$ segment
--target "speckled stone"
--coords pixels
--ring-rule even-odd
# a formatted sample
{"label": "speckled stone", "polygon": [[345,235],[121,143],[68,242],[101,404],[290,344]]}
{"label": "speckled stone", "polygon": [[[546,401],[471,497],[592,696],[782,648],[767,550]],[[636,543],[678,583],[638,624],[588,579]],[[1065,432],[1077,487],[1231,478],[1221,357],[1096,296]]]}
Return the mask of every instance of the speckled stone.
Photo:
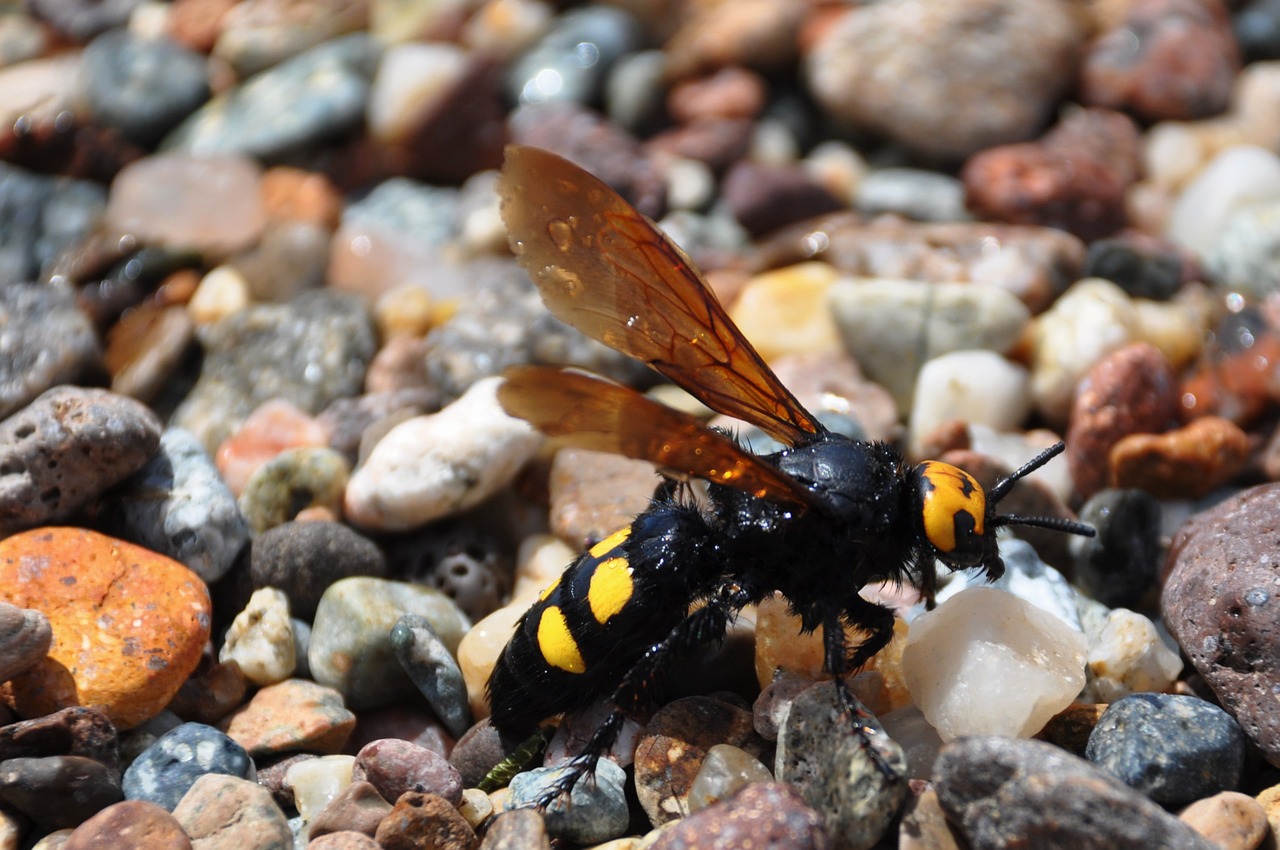
{"label": "speckled stone", "polygon": [[154,804],[141,801],[127,800],[107,807],[80,825],[68,836],[60,850],[114,850],[129,847],[144,847],[156,850],[191,850],[192,845],[181,826],[167,810]]}
{"label": "speckled stone", "polygon": [[207,774],[197,780],[173,811],[174,817],[192,841],[193,846],[213,850],[293,850],[293,837],[284,815],[275,804],[267,790],[253,782],[221,774]]}
{"label": "speckled stone", "polygon": [[655,466],[647,461],[631,459],[616,454],[569,447],[555,452],[548,479],[548,494],[550,501],[549,521],[552,533],[583,551],[618,529],[629,525],[636,515],[648,508],[660,479]]}
{"label": "speckled stone", "polygon": [[397,800],[392,809],[380,822],[375,837],[378,845],[386,850],[416,850],[423,847],[449,848],[449,850],[472,850],[478,842],[475,833],[453,804],[438,795],[418,792],[408,792]]}
{"label": "speckled stone", "polygon": [[300,447],[287,449],[257,469],[247,481],[238,501],[240,508],[251,531],[258,534],[289,521],[308,508],[323,508],[340,515],[343,495],[351,476],[350,466],[345,456],[335,450],[323,447]]}
{"label": "speckled stone", "polygon": [[455,806],[460,803],[462,796],[462,783],[460,774],[442,755],[407,741],[395,739],[383,739],[366,744],[357,754],[353,778],[357,781],[369,781],[386,800],[396,800],[409,791],[431,794],[442,797]]}
{"label": "speckled stone", "polygon": [[327,834],[344,831],[355,831],[372,838],[376,833],[378,825],[391,810],[393,806],[383,798],[371,783],[364,781],[354,781],[341,791],[311,820],[308,835],[311,839]]}
{"label": "speckled stone", "polygon": [[199,778],[207,774],[223,774],[248,779],[254,779],[254,766],[244,748],[226,735],[211,727],[196,723],[185,723],[165,734],[139,756],[124,773],[123,788],[126,799],[151,802],[170,812]]}
{"label": "speckled stone", "polygon": [[356,716],[345,708],[340,693],[309,681],[293,679],[263,688],[243,707],[235,712],[221,724],[227,735],[241,745],[253,757],[298,750],[328,754],[340,752],[355,726]]}
{"label": "speckled stone", "polygon": [[[20,283],[35,272],[25,260],[6,256],[10,251],[0,246],[0,349],[6,353],[0,360],[0,420],[25,406],[51,387],[79,379],[101,358],[99,343],[89,318],[76,304],[74,292],[64,287]],[[6,183],[21,183],[25,174],[14,169],[11,173],[0,169],[0,180]],[[39,242],[35,234],[28,234],[22,249],[29,250],[32,242]],[[7,218],[6,230],[16,229],[16,214]],[[6,209],[4,194],[0,193],[0,210]],[[20,202],[30,203],[26,198],[14,198]]]}
{"label": "speckled stone", "polygon": [[[544,812],[547,832],[551,836],[582,844],[595,844],[619,837],[626,831],[629,819],[625,789],[626,773],[609,759],[602,759],[597,763],[594,775],[576,782],[567,798],[563,795],[551,803]],[[511,782],[509,808],[531,806],[556,782],[563,777],[564,766],[538,768],[518,774]]]}
{"label": "speckled stone", "polygon": [[292,615],[308,620],[314,617],[318,603],[328,587],[338,580],[353,576],[384,577],[389,567],[377,543],[338,522],[309,521],[284,523],[267,530],[253,540],[250,558],[250,577],[254,588],[274,587],[283,591],[288,597]]}
{"label": "speckled stone", "polygon": [[406,613],[399,618],[390,633],[391,644],[401,664],[441,721],[455,737],[460,737],[471,725],[471,716],[468,705],[465,680],[454,656],[434,633],[425,617]]}
{"label": "speckled stone", "polygon": [[0,601],[0,683],[5,682],[29,670],[45,657],[52,643],[52,631],[48,618],[37,611],[26,609]]}
{"label": "speckled stone", "polygon": [[206,585],[183,565],[134,545],[82,529],[50,527],[28,531],[0,541],[0,598],[17,605],[37,608],[49,618],[54,636],[48,658],[0,689],[0,696],[22,716],[40,716],[70,705],[91,704],[102,708],[118,728],[127,729],[159,713],[195,667],[211,631],[211,605]]}
{"label": "speckled stone", "polygon": [[72,707],[30,720],[13,722],[0,727],[0,762],[10,758],[52,755],[76,755],[88,757],[105,765],[113,770],[119,770],[120,762],[117,730],[101,710],[87,707]]}
{"label": "speckled stone", "polygon": [[[728,799],[694,813],[661,832],[650,846],[654,850],[695,850],[712,846],[735,847],[785,847],[797,850],[814,850],[831,846],[821,816],[809,806],[793,788],[783,783],[762,782],[749,785]],[[857,845],[843,843],[835,846],[853,847]]]}
{"label": "speckled stone", "polygon": [[1179,813],[1179,818],[1224,850],[1254,850],[1262,845],[1269,832],[1269,826],[1265,809],[1258,801],[1248,795],[1232,791],[1225,791],[1214,795],[1198,800]]}

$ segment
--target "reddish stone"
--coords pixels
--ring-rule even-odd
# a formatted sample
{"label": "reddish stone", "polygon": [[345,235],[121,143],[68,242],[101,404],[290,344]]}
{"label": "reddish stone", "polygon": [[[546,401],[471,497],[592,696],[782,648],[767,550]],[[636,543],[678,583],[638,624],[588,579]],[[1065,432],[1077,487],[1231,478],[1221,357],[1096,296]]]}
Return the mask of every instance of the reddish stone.
{"label": "reddish stone", "polygon": [[653,463],[585,449],[565,448],[555,454],[548,484],[551,503],[550,520],[552,532],[578,549],[585,549],[623,527],[629,526],[636,515],[648,508],[659,480]]}
{"label": "reddish stone", "polygon": [[331,231],[335,230],[340,222],[344,204],[343,196],[325,175],[287,166],[276,166],[265,171],[262,178],[261,189],[265,210],[269,219],[310,223]]}
{"label": "reddish stone", "polygon": [[680,123],[686,123],[713,118],[752,119],[763,109],[767,95],[767,85],[760,75],[740,67],[724,68],[706,77],[684,81],[673,87],[667,98],[668,111],[674,120]]}
{"label": "reddish stone", "polygon": [[104,809],[77,827],[62,845],[62,850],[108,850],[112,848],[147,848],[151,850],[190,850],[192,845],[178,821],[165,809],[153,803],[137,800],[126,800]]}
{"label": "reddish stone", "polygon": [[730,169],[722,182],[722,197],[739,222],[755,237],[791,224],[842,209],[842,204],[802,169],[795,165],[772,165],[742,160]]}
{"label": "reddish stone", "polygon": [[237,711],[220,726],[224,731],[253,757],[300,750],[324,754],[340,753],[355,725],[355,716],[344,707],[341,696],[337,691],[306,680],[292,679],[261,689],[247,705]]}
{"label": "reddish stone", "polygon": [[419,850],[423,848],[446,848],[450,850],[472,850],[479,842],[472,828],[452,804],[438,795],[409,792],[399,798],[392,809],[381,821],[375,836],[378,845],[386,850]]}
{"label": "reddish stone", "polygon": [[1248,461],[1250,445],[1248,436],[1229,420],[1217,417],[1203,417],[1180,429],[1159,435],[1136,434],[1123,438],[1112,447],[1109,458],[1111,487],[1142,489],[1160,498],[1199,498],[1224,485],[1237,475]]}
{"label": "reddish stone", "polygon": [[215,462],[224,480],[235,495],[239,495],[253,474],[263,465],[287,449],[303,447],[325,447],[328,441],[328,430],[315,419],[288,401],[278,399],[266,402],[251,413],[234,433],[221,444],[215,454]]}
{"label": "reddish stone", "polygon": [[211,604],[208,589],[196,574],[178,562],[132,544],[79,528],[46,527],[14,535],[0,542],[0,600],[42,611],[50,620],[54,639],[48,658],[27,673],[0,687],[0,697],[23,717],[37,717],[69,706],[90,705],[100,708],[120,730],[134,727],[161,711],[197,665],[210,632]]}
{"label": "reddish stone", "polygon": [[169,34],[174,40],[200,53],[210,53],[222,29],[222,22],[225,15],[236,6],[239,0],[176,0],[170,8],[167,19]]}
{"label": "reddish stone", "polygon": [[[1280,336],[1273,330],[1263,327],[1252,327],[1246,322],[1239,327],[1219,329],[1218,340],[1231,339],[1231,350],[1220,342],[1204,359],[1195,373],[1186,379],[1182,388],[1184,417],[1188,419],[1208,415],[1219,416],[1241,425],[1248,425],[1264,414],[1280,397]],[[1240,345],[1241,338],[1249,340],[1247,344]]]}

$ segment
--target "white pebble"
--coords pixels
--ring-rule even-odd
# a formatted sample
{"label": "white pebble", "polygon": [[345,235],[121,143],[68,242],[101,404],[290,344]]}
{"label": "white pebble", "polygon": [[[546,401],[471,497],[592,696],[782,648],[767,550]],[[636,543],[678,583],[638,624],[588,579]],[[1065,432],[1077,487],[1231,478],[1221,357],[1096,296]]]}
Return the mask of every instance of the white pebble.
{"label": "white pebble", "polygon": [[473,507],[505,487],[542,443],[542,436],[525,421],[505,414],[495,395],[501,378],[487,378],[476,383],[460,398],[436,414],[411,418],[392,429],[375,447],[347,486],[345,501],[346,516],[358,525],[383,530],[407,530]]}
{"label": "white pebble", "polygon": [[351,755],[329,755],[297,762],[286,771],[284,783],[293,790],[296,807],[304,823],[310,823],[318,813],[351,784],[355,757]]}
{"label": "white pebble", "polygon": [[235,661],[248,680],[259,686],[271,685],[285,680],[294,673],[296,666],[296,645],[289,614],[288,598],[281,590],[267,587],[254,592],[244,610],[237,615],[228,631],[219,655],[220,662]]}
{"label": "white pebble", "polygon": [[1280,157],[1260,147],[1243,145],[1226,149],[1216,156],[1186,187],[1176,201],[1169,218],[1165,235],[1172,241],[1191,249],[1203,256],[1209,252],[1230,215],[1241,207],[1255,202],[1280,199]]}
{"label": "white pebble", "polygon": [[715,187],[715,177],[709,166],[700,161],[676,156],[667,166],[666,178],[668,206],[672,209],[695,210],[703,207],[713,198]]}
{"label": "white pebble", "polygon": [[903,656],[904,676],[914,701],[944,742],[969,734],[1026,737],[1038,732],[1051,717],[1072,703],[1085,684],[1086,638],[1057,617],[1008,593],[990,588],[970,588],[913,621]]}
{"label": "white pebble", "polygon": [[465,71],[468,59],[465,51],[456,45],[444,43],[407,43],[388,47],[381,60],[369,95],[367,116],[370,133],[378,140],[393,143],[402,141],[435,109]]}
{"label": "white pebble", "polygon": [[187,306],[188,314],[197,325],[210,325],[245,309],[251,302],[249,284],[238,270],[228,265],[219,265],[205,274],[195,289]]}
{"label": "white pebble", "polygon": [[968,350],[949,353],[929,360],[922,369],[916,383],[910,417],[911,455],[919,457],[922,453],[921,441],[943,422],[956,419],[989,427],[997,431],[1012,431],[1019,427],[1031,410],[1029,372],[992,351]]}
{"label": "white pebble", "polygon": [[1141,692],[1166,692],[1172,687],[1183,667],[1180,656],[1163,642],[1153,622],[1145,616],[1126,609],[1115,609],[1110,612],[1102,629],[1089,648],[1088,669],[1093,678],[1091,685],[1094,697],[1100,702],[1110,703],[1130,694]]}

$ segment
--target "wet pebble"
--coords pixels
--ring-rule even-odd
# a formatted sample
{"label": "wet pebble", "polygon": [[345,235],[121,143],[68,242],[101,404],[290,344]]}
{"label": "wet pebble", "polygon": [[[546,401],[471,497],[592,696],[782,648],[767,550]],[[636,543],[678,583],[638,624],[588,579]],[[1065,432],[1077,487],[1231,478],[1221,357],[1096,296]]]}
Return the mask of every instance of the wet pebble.
{"label": "wet pebble", "polygon": [[292,834],[283,814],[273,801],[269,792],[254,782],[223,774],[207,774],[197,780],[173,811],[173,815],[196,846],[210,850],[284,850],[293,846]]}
{"label": "wet pebble", "polygon": [[125,772],[122,785],[126,799],[152,802],[170,812],[199,778],[207,774],[221,774],[248,779],[254,779],[254,765],[243,747],[217,729],[198,723],[185,723],[168,732],[138,756]]}
{"label": "wet pebble", "polygon": [[1074,583],[1088,596],[1108,606],[1137,607],[1144,596],[1153,587],[1163,556],[1161,537],[1162,509],[1156,498],[1142,490],[1105,489],[1094,494],[1080,509],[1079,520],[1095,529],[1094,538],[1073,537],[1071,543],[1074,565]]}
{"label": "wet pebble", "polygon": [[[609,759],[601,759],[597,764],[592,778],[579,780],[568,795],[564,795],[552,802],[544,812],[547,833],[553,837],[584,844],[594,844],[617,838],[626,832],[629,818],[625,789],[626,773]],[[530,805],[563,776],[565,767],[541,767],[518,774],[511,782],[509,808]]]}
{"label": "wet pebble", "polygon": [[985,850],[1023,845],[1055,850],[1092,846],[1131,850],[1160,846],[1172,850],[1211,850],[1216,846],[1142,794],[1089,763],[1045,742],[1000,737],[972,736],[954,742],[943,748],[932,780],[944,812],[970,848]]}
{"label": "wet pebble", "polygon": [[211,605],[206,585],[183,565],[137,546],[86,530],[71,528],[40,528],[0,540],[0,599],[43,612],[52,626],[53,642],[47,658],[0,689],[0,695],[24,717],[40,716],[70,705],[99,705],[119,728],[128,729],[159,713],[196,666],[210,633]]}
{"label": "wet pebble", "polygon": [[50,648],[53,636],[48,618],[37,611],[23,608],[4,602],[0,602],[0,684],[28,671],[46,656]]}
{"label": "wet pebble", "polygon": [[222,726],[227,735],[255,757],[301,750],[314,753],[331,754],[340,752],[355,727],[356,716],[345,708],[340,694],[334,690],[306,680],[291,679],[262,689],[246,704],[237,710],[224,721]]}
{"label": "wet pebble", "polygon": [[1158,435],[1134,434],[1124,437],[1113,446],[1110,456],[1112,486],[1144,490],[1159,498],[1196,498],[1206,495],[1234,478],[1248,461],[1249,439],[1245,432],[1229,420],[1207,415],[1181,428]]}
{"label": "wet pebble", "polygon": [[310,669],[316,681],[337,689],[353,708],[374,708],[416,692],[414,685],[396,658],[390,634],[398,619],[408,613],[420,615],[429,622],[436,636],[450,652],[456,651],[459,642],[470,626],[466,617],[448,597],[432,588],[372,578],[357,577],[344,579],[330,586],[321,599],[316,613],[308,656]]}
{"label": "wet pebble", "polygon": [[[291,792],[293,804],[304,823],[310,824],[333,799],[352,784],[352,779],[355,757],[348,755],[331,755],[309,758],[285,759],[293,762],[284,773],[284,784]],[[277,801],[280,795],[274,794]]]}
{"label": "wet pebble", "polygon": [[260,588],[253,594],[244,610],[236,616],[226,634],[218,656],[221,663],[234,662],[241,669],[248,680],[260,686],[278,683],[293,675],[296,665],[296,648],[289,613],[288,599],[283,592],[274,588]]}
{"label": "wet pebble", "polygon": [[30,818],[43,828],[50,830],[76,826],[94,814],[122,799],[119,774],[100,762],[81,756],[11,757],[0,764],[0,801]]}
{"label": "wet pebble", "polygon": [[290,613],[309,622],[314,617],[318,604],[325,591],[338,580],[354,576],[381,578],[387,574],[386,559],[377,544],[347,526],[336,522],[311,521],[307,522],[287,522],[269,529],[254,539],[250,555],[250,577],[254,588],[273,587],[283,591],[288,598]]}
{"label": "wet pebble", "polygon": [[214,582],[226,575],[249,539],[249,529],[233,497],[204,448],[192,433],[180,429],[168,429],[161,436],[158,452],[139,470],[115,490],[98,515],[98,521],[105,530],[134,541],[184,564],[207,582]]}
{"label": "wet pebble", "polygon": [[191,850],[192,845],[181,826],[166,809],[151,803],[135,800],[127,800],[109,806],[76,827],[60,850],[95,850],[101,848],[147,847],[156,850]]}
{"label": "wet pebble", "polygon": [[318,508],[326,510],[335,516],[340,515],[343,494],[351,477],[350,466],[345,456],[335,450],[323,447],[301,447],[284,450],[256,470],[247,481],[238,501],[239,507],[251,532],[259,534],[294,519],[304,510]]}
{"label": "wet pebble", "polygon": [[[829,839],[821,816],[809,806],[790,785],[772,782],[756,782],[745,787],[727,799],[694,813],[661,832],[650,846],[654,850],[692,850],[719,846],[784,847],[806,850],[827,847]],[[842,843],[835,846],[853,847],[857,844]]]}
{"label": "wet pebble", "polygon": [[366,781],[353,781],[333,796],[332,800],[311,818],[307,836],[313,840],[320,836],[343,831],[354,831],[372,838],[376,833],[378,824],[392,809],[392,805],[383,798],[372,784]]}
{"label": "wet pebble", "polygon": [[566,100],[588,103],[596,99],[611,68],[623,56],[639,48],[643,39],[641,24],[632,14],[623,9],[604,6],[593,6],[576,9],[556,17],[548,31],[534,44],[510,65],[506,72],[507,95],[514,102],[535,103]]}
{"label": "wet pebble", "polygon": [[1233,791],[1224,791],[1193,803],[1179,813],[1179,818],[1223,850],[1256,850],[1268,836],[1269,828],[1266,811],[1260,803],[1247,795]]}
{"label": "wet pebble", "polygon": [[1238,786],[1244,767],[1245,737],[1236,721],[1219,707],[1194,697],[1169,694],[1144,693],[1128,696],[1113,703],[1101,717],[1088,742],[1087,759],[1164,806],[1179,806]]}
{"label": "wet pebble", "polygon": [[1154,624],[1146,616],[1121,608],[1109,612],[1100,631],[1091,641],[1088,653],[1089,693],[1101,702],[1113,702],[1136,692],[1161,692],[1171,690],[1183,668],[1183,664],[1177,652],[1165,644]]}
{"label": "wet pebble", "polygon": [[155,413],[134,400],[99,389],[61,386],[49,390],[0,423],[0,530],[0,535],[67,517],[142,467],[158,448],[161,428]]}
{"label": "wet pebble", "polygon": [[397,620],[390,633],[391,644],[406,672],[451,734],[459,738],[471,725],[471,716],[468,707],[465,682],[457,662],[442,641],[437,638],[426,618],[413,614],[404,614]]}
{"label": "wet pebble", "polygon": [[104,712],[96,708],[76,706],[64,709],[29,720],[13,722],[0,727],[0,762],[11,758],[56,755],[72,755],[83,756],[103,764],[114,771],[119,771],[120,761],[117,731]]}
{"label": "wet pebble", "polygon": [[[10,416],[56,385],[79,381],[98,363],[101,355],[94,329],[87,316],[77,307],[73,291],[63,287],[20,283],[37,271],[22,261],[7,260],[0,244],[0,349],[7,353],[0,361],[0,419]],[[0,209],[3,209],[5,187],[20,182],[0,170]],[[28,244],[39,241],[33,233]]]}
{"label": "wet pebble", "polygon": [[396,739],[382,739],[370,743],[361,748],[356,757],[353,780],[371,782],[385,800],[397,800],[405,793],[412,791],[440,796],[456,806],[462,800],[462,781],[459,773],[442,755],[407,741]]}

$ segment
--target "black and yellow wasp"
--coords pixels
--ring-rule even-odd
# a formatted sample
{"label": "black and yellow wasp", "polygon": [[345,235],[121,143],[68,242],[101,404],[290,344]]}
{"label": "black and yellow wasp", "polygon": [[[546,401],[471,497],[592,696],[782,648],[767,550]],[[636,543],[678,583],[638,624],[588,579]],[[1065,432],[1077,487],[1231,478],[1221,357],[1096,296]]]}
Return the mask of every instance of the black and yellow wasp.
{"label": "black and yellow wasp", "polygon": [[[675,476],[659,485],[650,508],[574,561],[522,618],[489,679],[493,726],[506,733],[524,735],[545,719],[607,697],[613,709],[557,792],[566,791],[611,746],[627,714],[650,704],[658,680],[672,656],[724,636],[731,618],[743,607],[780,591],[807,631],[823,627],[825,664],[858,735],[869,738],[844,679],[884,647],[893,634],[893,612],[860,596],[863,586],[884,581],[910,582],[932,601],[939,561],[950,570],[978,568],[991,580],[1004,573],[995,529],[1009,525],[1032,525],[1092,536],[1092,529],[1069,520],[999,514],[995,508],[1016,482],[1062,451],[1058,443],[988,490],[960,468],[934,461],[911,465],[889,445],[855,440],[830,432],[784,387],[730,319],[683,252],[603,182],[553,153],[511,145],[500,178],[501,209],[513,251],[555,316],[616,350],[640,359],[714,410],[752,423],[787,447],[774,455],[754,456],[725,434],[614,382],[552,367],[522,367],[509,371],[498,395],[505,410],[565,443],[651,461]],[[708,481],[706,500],[696,503],[676,481],[690,476]],[[868,635],[858,646],[847,646],[845,625]]]}

